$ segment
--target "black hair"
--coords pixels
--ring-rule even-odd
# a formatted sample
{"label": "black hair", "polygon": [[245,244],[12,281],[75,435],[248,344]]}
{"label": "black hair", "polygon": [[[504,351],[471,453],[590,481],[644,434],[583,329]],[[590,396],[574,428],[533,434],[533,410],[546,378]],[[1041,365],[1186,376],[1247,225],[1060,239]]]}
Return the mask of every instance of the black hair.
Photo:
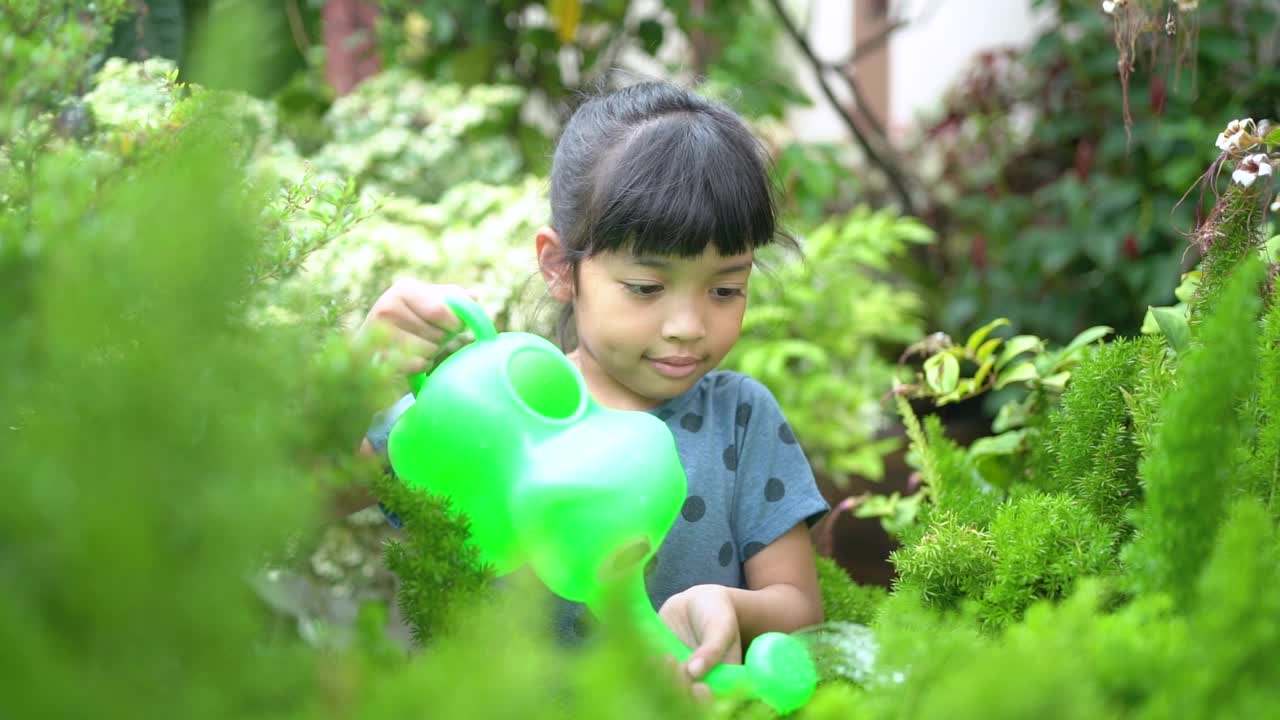
{"label": "black hair", "polygon": [[[778,231],[776,202],[769,174],[767,153],[740,117],[725,106],[668,82],[647,80],[588,100],[575,111],[562,133],[553,158],[550,185],[551,223],[576,283],[578,262],[602,252],[622,251],[637,255],[698,257],[710,243],[723,255],[735,255],[780,241],[794,248],[795,240]],[[556,333],[561,347],[567,351],[574,342],[572,303],[560,314]]]}

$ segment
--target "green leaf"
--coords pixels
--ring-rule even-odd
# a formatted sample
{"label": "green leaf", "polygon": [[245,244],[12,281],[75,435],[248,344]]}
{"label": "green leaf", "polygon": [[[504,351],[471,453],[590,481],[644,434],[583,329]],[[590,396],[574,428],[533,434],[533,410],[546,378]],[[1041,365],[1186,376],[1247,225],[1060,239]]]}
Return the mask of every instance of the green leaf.
{"label": "green leaf", "polygon": [[1185,303],[1190,301],[1200,284],[1202,275],[1202,271],[1191,271],[1183,275],[1180,284],[1175,290],[1175,295],[1180,302]]}
{"label": "green leaf", "polygon": [[933,355],[925,361],[924,366],[927,384],[935,392],[941,394],[952,392],[956,387],[959,377],[959,364],[956,358],[948,353]]}
{"label": "green leaf", "polygon": [[998,318],[980,328],[971,335],[966,342],[965,347],[970,353],[976,353],[991,332],[998,327],[1011,325],[1007,318]]}
{"label": "green leaf", "polygon": [[1006,369],[999,373],[994,389],[1001,389],[1011,384],[1019,382],[1024,382],[1035,379],[1040,376],[1033,362],[1023,362]]}
{"label": "green leaf", "polygon": [[918,244],[926,244],[931,243],[934,239],[934,232],[927,225],[912,218],[902,218],[896,224],[894,228],[898,237],[910,242]]}
{"label": "green leaf", "polygon": [[1184,313],[1175,308],[1169,307],[1150,307],[1149,310],[1152,314],[1169,344],[1179,355],[1183,354],[1189,345],[1190,341],[1190,332],[1188,320]]}
{"label": "green leaf", "polygon": [[1028,335],[1019,335],[1008,340],[996,364],[996,369],[1000,370],[1018,355],[1042,348],[1043,341],[1039,337]]}
{"label": "green leaf", "polygon": [[923,497],[923,493],[916,493],[905,498],[900,498],[894,505],[894,512],[892,516],[882,519],[882,525],[890,534],[897,535],[911,526],[916,520]]}
{"label": "green leaf", "polygon": [[980,388],[986,380],[989,375],[994,368],[995,362],[994,358],[987,358],[980,366],[972,381],[975,388]]}
{"label": "green leaf", "polygon": [[1113,328],[1106,326],[1093,326],[1083,331],[1070,341],[1066,347],[1061,351],[1061,356],[1065,357],[1075,351],[1100,339],[1105,336],[1114,332]]}
{"label": "green leaf", "polygon": [[1020,450],[1023,444],[1027,430],[1021,429],[1001,433],[994,436],[980,438],[972,443],[968,449],[968,453],[971,458],[978,458],[986,456],[1001,456],[1013,454]]}
{"label": "green leaf", "polygon": [[879,452],[872,446],[862,446],[853,452],[835,454],[831,460],[831,469],[841,473],[851,474],[872,482],[880,482],[884,476],[884,469],[883,454]]}
{"label": "green leaf", "polygon": [[1022,402],[1008,402],[1001,406],[992,425],[992,430],[997,433],[1002,433],[1025,424],[1027,420],[1027,411]]}
{"label": "green leaf", "polygon": [[1264,138],[1264,142],[1271,146],[1280,145],[1280,128],[1273,130]]}
{"label": "green leaf", "polygon": [[876,518],[891,515],[899,495],[895,492],[892,496],[872,495],[858,505],[854,512],[855,517],[862,518]]}
{"label": "green leaf", "polygon": [[889,496],[873,495],[860,504],[853,514],[860,518],[880,518],[885,529],[895,535],[913,524],[917,516],[923,495],[920,492],[904,498],[896,492]]}
{"label": "green leaf", "polygon": [[950,392],[944,394],[937,398],[936,402],[939,406],[961,401],[973,392],[974,384],[973,379],[966,379],[958,382],[955,388]]}
{"label": "green leaf", "polygon": [[1071,376],[1071,371],[1062,371],[1044,378],[1040,381],[1042,385],[1059,391],[1062,391]]}
{"label": "green leaf", "polygon": [[1140,330],[1143,335],[1153,335],[1160,332],[1159,326],[1150,307],[1147,308]]}
{"label": "green leaf", "polygon": [[988,360],[994,352],[1004,341],[1000,338],[991,338],[982,344],[977,350],[975,354],[975,358],[977,362],[982,363]]}

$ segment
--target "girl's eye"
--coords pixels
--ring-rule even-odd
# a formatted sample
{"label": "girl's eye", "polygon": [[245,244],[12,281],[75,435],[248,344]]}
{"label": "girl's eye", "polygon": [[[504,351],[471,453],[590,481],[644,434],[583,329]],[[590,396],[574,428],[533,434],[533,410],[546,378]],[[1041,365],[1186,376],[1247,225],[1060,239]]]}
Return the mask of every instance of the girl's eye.
{"label": "girl's eye", "polygon": [[714,288],[712,292],[715,297],[719,299],[727,299],[744,296],[745,294],[743,288],[722,287],[720,288]]}
{"label": "girl's eye", "polygon": [[647,297],[656,295],[663,289],[661,285],[641,284],[623,283],[624,288],[629,292],[638,296]]}

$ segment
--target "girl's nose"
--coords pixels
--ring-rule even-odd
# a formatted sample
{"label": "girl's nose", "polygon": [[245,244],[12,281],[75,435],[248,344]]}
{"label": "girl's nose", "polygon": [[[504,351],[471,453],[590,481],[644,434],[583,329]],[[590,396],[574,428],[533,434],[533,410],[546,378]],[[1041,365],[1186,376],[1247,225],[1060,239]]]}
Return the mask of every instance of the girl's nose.
{"label": "girl's nose", "polygon": [[664,339],[686,343],[699,340],[706,336],[706,327],[703,315],[703,309],[698,303],[685,301],[677,304],[672,307],[664,319],[662,330]]}

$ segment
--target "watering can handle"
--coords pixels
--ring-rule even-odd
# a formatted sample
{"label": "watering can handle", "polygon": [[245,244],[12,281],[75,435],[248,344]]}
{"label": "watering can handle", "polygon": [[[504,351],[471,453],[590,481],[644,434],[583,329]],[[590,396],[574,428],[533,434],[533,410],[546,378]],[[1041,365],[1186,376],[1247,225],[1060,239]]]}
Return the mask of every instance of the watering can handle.
{"label": "watering can handle", "polygon": [[[477,341],[490,340],[496,338],[498,334],[492,321],[479,304],[468,296],[455,292],[446,292],[444,299],[445,303],[463,323],[464,327],[470,330]],[[416,397],[424,382],[427,374],[423,372],[410,375],[408,381],[412,393]],[[461,332],[461,328],[446,336],[441,342],[442,346]]]}

